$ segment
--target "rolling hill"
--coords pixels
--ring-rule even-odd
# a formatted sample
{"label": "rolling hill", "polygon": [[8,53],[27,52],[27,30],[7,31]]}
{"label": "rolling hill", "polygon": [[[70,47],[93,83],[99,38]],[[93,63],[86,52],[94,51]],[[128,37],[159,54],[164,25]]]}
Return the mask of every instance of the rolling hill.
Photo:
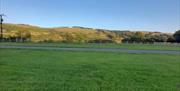
{"label": "rolling hill", "polygon": [[[87,28],[79,27],[68,27],[50,28],[44,28],[36,26],[29,25],[23,24],[4,24],[3,27],[4,34],[4,38],[21,37],[25,32],[29,32],[31,36],[31,41],[36,42],[50,41],[61,42],[95,42],[108,42],[121,43],[122,37],[121,37],[117,34],[113,32],[109,31],[102,30],[98,29]],[[21,34],[18,33],[20,32]]]}

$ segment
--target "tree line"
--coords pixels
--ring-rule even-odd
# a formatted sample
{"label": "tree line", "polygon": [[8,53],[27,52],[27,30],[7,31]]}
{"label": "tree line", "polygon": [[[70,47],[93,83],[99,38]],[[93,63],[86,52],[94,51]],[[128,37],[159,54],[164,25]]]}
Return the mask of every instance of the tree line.
{"label": "tree line", "polygon": [[125,43],[148,43],[163,42],[178,43],[180,42],[180,30],[177,31],[173,34],[164,33],[156,32],[139,32],[141,31],[137,32],[123,31],[114,31],[117,33],[121,36],[123,37],[123,38],[122,42]]}

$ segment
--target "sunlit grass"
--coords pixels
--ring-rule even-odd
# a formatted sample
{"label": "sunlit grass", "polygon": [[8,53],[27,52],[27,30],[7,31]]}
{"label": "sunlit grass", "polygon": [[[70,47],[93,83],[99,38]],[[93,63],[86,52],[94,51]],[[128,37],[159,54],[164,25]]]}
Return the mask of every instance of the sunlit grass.
{"label": "sunlit grass", "polygon": [[0,49],[0,91],[176,91],[180,90],[179,86],[180,82],[180,55],[172,55],[150,54],[133,54],[111,53],[82,52],[49,51],[27,50]]}

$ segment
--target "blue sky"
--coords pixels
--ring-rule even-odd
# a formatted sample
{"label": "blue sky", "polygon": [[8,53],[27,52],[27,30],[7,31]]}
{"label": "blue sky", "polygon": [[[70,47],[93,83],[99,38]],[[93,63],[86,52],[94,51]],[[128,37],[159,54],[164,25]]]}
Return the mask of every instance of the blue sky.
{"label": "blue sky", "polygon": [[49,27],[72,26],[81,26],[95,28],[99,28],[117,30],[132,30],[139,31],[137,30],[146,31],[153,31],[170,32],[174,32],[180,28],[180,0],[1,0],[1,12],[5,13],[7,16],[5,20],[9,23],[22,23],[36,25],[44,27]]}

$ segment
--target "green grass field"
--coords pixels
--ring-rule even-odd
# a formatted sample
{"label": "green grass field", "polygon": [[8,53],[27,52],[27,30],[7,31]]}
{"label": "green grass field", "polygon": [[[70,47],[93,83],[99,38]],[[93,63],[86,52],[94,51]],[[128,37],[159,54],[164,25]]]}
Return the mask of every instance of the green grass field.
{"label": "green grass field", "polygon": [[180,55],[151,54],[126,54],[118,53],[86,52],[76,52],[56,51],[28,50],[6,49],[0,49],[0,91],[180,91]]}
{"label": "green grass field", "polygon": [[116,44],[110,43],[104,44],[92,43],[86,44],[88,43],[80,44],[74,44],[70,43],[72,44],[62,43],[10,43],[6,42],[8,43],[0,43],[0,45],[9,45],[24,46],[38,46],[53,47],[69,48],[115,48],[130,49],[145,50],[179,50],[180,52],[180,44],[165,44],[167,43],[161,44]]}

